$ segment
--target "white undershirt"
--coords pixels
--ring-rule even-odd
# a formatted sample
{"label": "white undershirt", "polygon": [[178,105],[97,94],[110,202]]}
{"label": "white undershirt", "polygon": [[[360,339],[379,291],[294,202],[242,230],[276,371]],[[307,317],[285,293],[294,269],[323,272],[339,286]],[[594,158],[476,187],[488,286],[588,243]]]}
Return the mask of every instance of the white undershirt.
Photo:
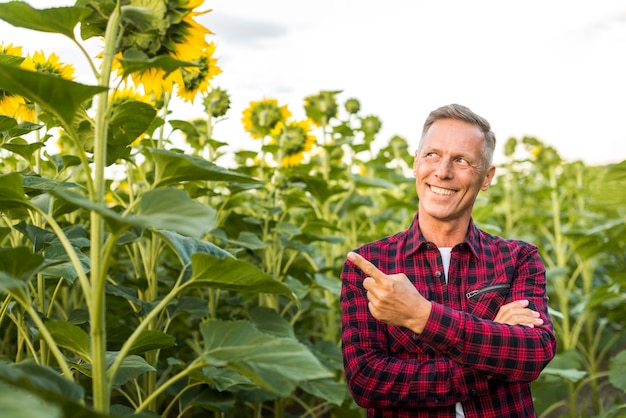
{"label": "white undershirt", "polygon": [[[442,261],[444,268],[444,274],[446,285],[448,282],[448,273],[450,264],[452,247],[440,247],[439,250],[441,255]],[[456,403],[456,418],[465,418],[464,411],[460,402]]]}

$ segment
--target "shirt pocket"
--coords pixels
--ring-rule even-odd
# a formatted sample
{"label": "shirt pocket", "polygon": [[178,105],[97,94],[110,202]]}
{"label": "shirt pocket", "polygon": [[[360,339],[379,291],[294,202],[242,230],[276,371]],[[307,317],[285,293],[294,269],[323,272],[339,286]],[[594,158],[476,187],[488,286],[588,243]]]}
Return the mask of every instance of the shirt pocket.
{"label": "shirt pocket", "polygon": [[487,284],[481,287],[477,287],[469,291],[465,294],[468,305],[468,312],[478,317],[485,319],[493,320],[500,308],[504,303],[508,295],[511,286],[510,283],[497,283],[493,284]]}

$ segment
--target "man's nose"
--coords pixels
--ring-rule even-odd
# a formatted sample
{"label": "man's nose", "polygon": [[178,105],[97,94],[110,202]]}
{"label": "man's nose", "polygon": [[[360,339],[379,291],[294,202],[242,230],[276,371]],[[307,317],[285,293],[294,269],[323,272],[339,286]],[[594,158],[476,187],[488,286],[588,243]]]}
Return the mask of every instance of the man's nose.
{"label": "man's nose", "polygon": [[447,179],[452,178],[453,174],[452,160],[446,158],[442,158],[437,164],[435,170],[435,174],[438,178]]}

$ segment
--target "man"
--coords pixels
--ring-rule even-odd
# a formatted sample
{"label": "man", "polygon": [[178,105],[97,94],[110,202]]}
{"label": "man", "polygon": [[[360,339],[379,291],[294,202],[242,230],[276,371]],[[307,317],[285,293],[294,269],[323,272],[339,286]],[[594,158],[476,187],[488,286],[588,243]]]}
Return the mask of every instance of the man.
{"label": "man", "polygon": [[367,409],[368,417],[451,417],[484,418],[535,417],[530,384],[555,355],[556,343],[547,304],[545,268],[534,245],[491,235],[477,228],[470,215],[478,192],[489,188],[495,172],[492,161],[496,140],[488,122],[464,106],[453,104],[434,110],[426,120],[413,166],[419,203],[417,212],[409,229],[365,245],[349,253],[342,272],[342,349],[347,383],[357,404]]}

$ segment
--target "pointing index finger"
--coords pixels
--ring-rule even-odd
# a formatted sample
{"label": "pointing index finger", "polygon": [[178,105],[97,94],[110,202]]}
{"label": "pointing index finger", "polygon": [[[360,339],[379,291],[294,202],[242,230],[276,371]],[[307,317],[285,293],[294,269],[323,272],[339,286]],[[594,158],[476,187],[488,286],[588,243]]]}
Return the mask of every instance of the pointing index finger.
{"label": "pointing index finger", "polygon": [[387,278],[387,275],[380,271],[376,266],[366,259],[359,254],[352,252],[347,253],[347,258],[363,271],[366,275],[375,279],[378,280]]}

